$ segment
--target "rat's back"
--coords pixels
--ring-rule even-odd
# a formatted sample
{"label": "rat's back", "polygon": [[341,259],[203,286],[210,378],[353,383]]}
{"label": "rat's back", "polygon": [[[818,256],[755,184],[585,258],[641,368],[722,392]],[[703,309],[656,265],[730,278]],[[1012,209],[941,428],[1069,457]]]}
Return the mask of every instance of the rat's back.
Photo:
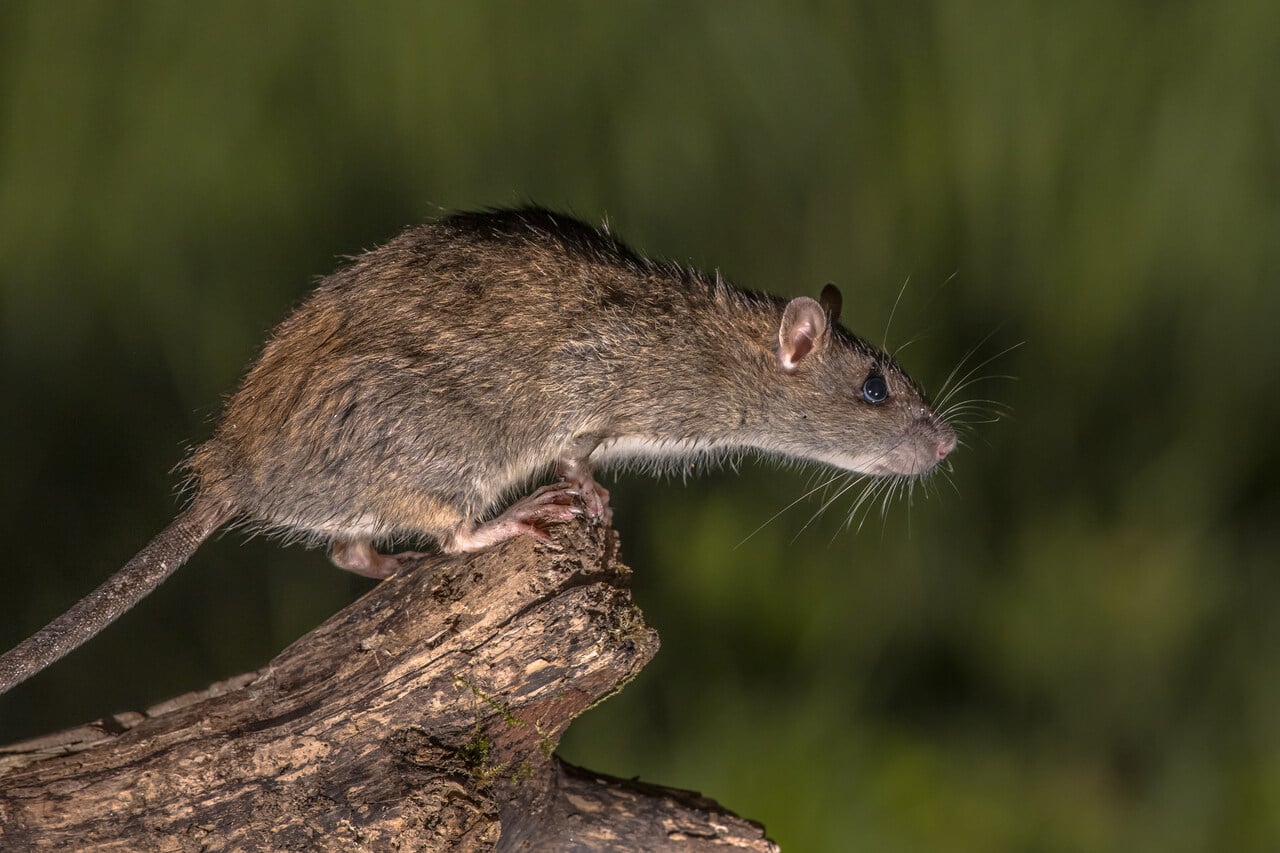
{"label": "rat's back", "polygon": [[604,233],[537,209],[461,215],[409,230],[327,278],[278,328],[228,404],[213,436],[187,462],[195,487],[204,495],[239,507],[248,523],[320,540],[353,535],[378,539],[406,533],[419,534],[475,518],[542,469],[591,415],[569,400],[588,400],[595,390],[582,384],[614,384],[599,370],[587,377],[579,363],[606,350],[625,357],[627,348],[609,314],[624,313],[632,319],[669,312],[670,287],[652,285],[659,270]]}

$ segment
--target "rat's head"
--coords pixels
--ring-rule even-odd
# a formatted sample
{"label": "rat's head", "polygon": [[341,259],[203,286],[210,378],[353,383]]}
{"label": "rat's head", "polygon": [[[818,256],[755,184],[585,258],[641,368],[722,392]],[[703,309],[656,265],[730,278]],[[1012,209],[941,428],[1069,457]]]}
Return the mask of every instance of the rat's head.
{"label": "rat's head", "polygon": [[885,353],[837,325],[842,302],[838,288],[829,284],[822,290],[821,302],[803,296],[787,302],[778,326],[775,370],[780,387],[778,418],[789,421],[779,449],[787,453],[828,463],[856,473],[891,476],[920,476],[928,473],[955,448],[957,440],[953,428],[934,412],[917,384]]}

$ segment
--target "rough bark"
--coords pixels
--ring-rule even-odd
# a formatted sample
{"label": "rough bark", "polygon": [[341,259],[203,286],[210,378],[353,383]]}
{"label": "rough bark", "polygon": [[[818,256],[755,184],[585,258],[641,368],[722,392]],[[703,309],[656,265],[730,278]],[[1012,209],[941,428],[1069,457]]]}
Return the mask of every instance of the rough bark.
{"label": "rough bark", "polygon": [[482,554],[430,560],[383,583],[281,653],[266,667],[154,707],[0,749],[0,850],[298,850],[705,851],[722,849],[777,850],[760,828],[696,794],[602,776],[562,763],[553,752],[571,719],[626,684],[657,652],[658,638],[629,598],[630,570],[618,562],[614,532],[581,524],[559,528],[553,545],[537,545],[527,537]]}

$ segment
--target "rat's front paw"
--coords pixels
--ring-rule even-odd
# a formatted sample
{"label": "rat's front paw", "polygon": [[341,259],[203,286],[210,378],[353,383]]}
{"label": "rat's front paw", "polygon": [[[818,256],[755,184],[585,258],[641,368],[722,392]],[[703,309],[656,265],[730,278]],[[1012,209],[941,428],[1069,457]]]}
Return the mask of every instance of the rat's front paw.
{"label": "rat's front paw", "polygon": [[589,509],[584,507],[585,497],[577,486],[569,481],[544,486],[513,504],[495,519],[457,532],[441,546],[446,552],[457,553],[478,551],[520,535],[528,535],[544,542],[552,541],[544,528],[551,524],[566,522],[589,513]]}

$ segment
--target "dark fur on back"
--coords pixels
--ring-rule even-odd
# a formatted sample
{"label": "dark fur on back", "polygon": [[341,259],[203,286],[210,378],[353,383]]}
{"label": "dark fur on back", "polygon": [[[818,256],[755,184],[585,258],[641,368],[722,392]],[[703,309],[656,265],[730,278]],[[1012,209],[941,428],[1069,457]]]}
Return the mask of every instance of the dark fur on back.
{"label": "dark fur on back", "polygon": [[[407,231],[327,278],[277,330],[233,397],[212,439],[194,452],[187,464],[199,493],[239,507],[249,524],[320,539],[354,535],[383,539],[404,534],[433,535],[483,516],[580,442],[666,444],[674,457],[728,446],[803,456],[804,443],[790,441],[810,429],[835,395],[850,395],[848,368],[781,385],[776,367],[777,328],[784,300],[741,290],[681,267],[642,258],[609,233],[539,208],[454,215]],[[840,329],[832,332],[852,360],[895,368],[885,355]],[[852,441],[875,437],[869,426]],[[835,424],[846,434],[858,424]]]}

